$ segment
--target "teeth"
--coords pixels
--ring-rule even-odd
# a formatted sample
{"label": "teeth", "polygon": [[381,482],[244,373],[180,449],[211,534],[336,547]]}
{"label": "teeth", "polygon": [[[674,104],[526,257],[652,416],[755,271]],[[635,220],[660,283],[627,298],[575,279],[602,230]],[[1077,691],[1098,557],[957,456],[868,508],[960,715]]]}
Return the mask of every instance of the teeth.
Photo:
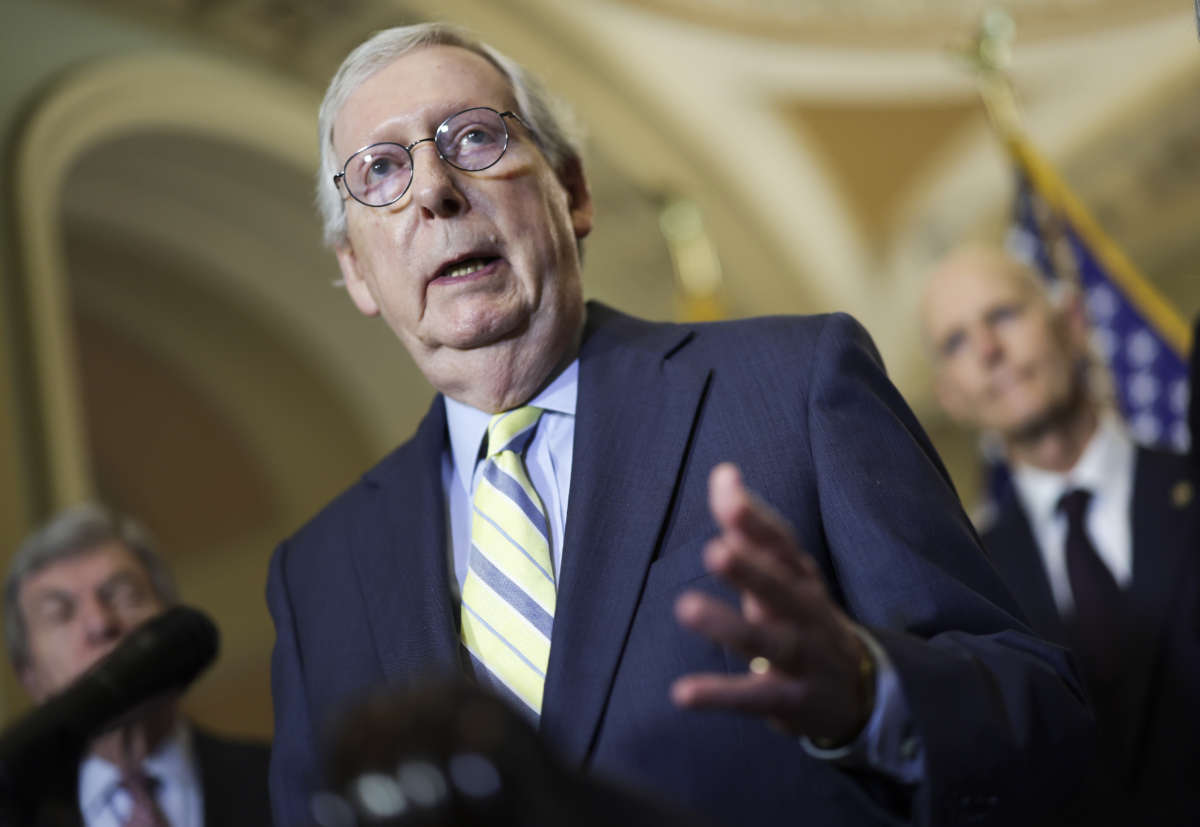
{"label": "teeth", "polygon": [[460,263],[448,270],[444,275],[450,278],[456,278],[469,275],[483,268],[487,263],[482,259],[472,259]]}

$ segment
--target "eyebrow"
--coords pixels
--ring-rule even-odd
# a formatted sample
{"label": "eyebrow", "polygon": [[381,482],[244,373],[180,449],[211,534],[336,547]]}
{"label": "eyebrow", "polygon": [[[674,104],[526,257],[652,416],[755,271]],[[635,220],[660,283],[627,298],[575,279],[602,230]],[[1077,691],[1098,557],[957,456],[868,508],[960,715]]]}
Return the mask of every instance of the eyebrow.
{"label": "eyebrow", "polygon": [[[409,142],[381,136],[394,135],[394,130],[398,127],[411,127],[414,121],[424,122],[424,115],[415,115],[411,112],[392,116],[378,124],[367,133],[367,142],[364,147],[376,143],[394,142],[404,144]],[[479,107],[493,108],[498,112],[510,110],[517,113],[516,106],[497,106],[491,103],[469,102],[458,101],[453,103],[444,103],[429,107],[431,122],[430,128],[436,131],[437,127],[451,116],[463,111]],[[418,135],[414,140],[432,136]],[[428,127],[420,126],[422,130]]]}
{"label": "eyebrow", "polygon": [[[145,585],[132,569],[120,569],[110,575],[94,588],[101,593],[111,591],[114,587],[127,583],[138,586]],[[28,598],[32,603],[43,602],[47,600],[72,601],[76,599],[76,593],[72,591],[56,586],[45,586],[34,591]]]}
{"label": "eyebrow", "polygon": [[103,594],[106,594],[116,587],[127,583],[136,586],[140,586],[145,585],[133,570],[127,569],[122,569],[115,572],[99,584],[96,590]]}
{"label": "eyebrow", "polygon": [[50,601],[68,602],[74,600],[75,596],[74,593],[57,587],[45,587],[28,596],[29,601],[34,604]]}

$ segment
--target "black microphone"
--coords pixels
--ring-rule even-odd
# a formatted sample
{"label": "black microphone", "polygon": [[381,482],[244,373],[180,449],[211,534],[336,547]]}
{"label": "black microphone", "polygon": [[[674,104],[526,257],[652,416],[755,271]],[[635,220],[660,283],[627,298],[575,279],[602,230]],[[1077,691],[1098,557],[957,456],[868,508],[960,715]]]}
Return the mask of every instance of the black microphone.
{"label": "black microphone", "polygon": [[216,658],[219,635],[216,626],[202,611],[178,605],[134,628],[112,651],[64,689],[24,716],[0,735],[0,796],[25,798],[35,795],[42,784],[78,763],[90,741],[123,716],[153,697],[186,687]]}

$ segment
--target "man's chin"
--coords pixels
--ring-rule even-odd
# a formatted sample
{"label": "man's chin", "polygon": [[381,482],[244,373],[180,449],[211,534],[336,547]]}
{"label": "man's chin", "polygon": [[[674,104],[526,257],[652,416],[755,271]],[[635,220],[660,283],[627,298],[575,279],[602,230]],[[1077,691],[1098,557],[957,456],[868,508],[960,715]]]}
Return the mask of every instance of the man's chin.
{"label": "man's chin", "polygon": [[1035,441],[1057,427],[1062,422],[1063,412],[1059,409],[1051,407],[1020,412],[1007,419],[1003,425],[994,429],[1005,436],[1007,440],[1016,442]]}
{"label": "man's chin", "polygon": [[528,317],[524,314],[510,313],[512,314],[488,314],[470,317],[445,325],[442,331],[433,338],[439,348],[461,351],[477,350],[508,342],[524,333],[528,328]]}

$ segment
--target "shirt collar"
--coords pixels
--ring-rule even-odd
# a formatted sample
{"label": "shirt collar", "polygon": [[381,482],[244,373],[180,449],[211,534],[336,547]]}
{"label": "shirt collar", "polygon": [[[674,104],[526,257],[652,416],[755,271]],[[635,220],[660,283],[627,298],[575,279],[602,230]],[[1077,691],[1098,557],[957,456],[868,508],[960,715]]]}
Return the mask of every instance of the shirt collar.
{"label": "shirt collar", "polygon": [[1082,488],[1098,494],[1111,486],[1114,481],[1126,478],[1132,471],[1134,456],[1133,443],[1114,414],[1106,413],[1100,419],[1097,430],[1074,466],[1066,472],[1049,471],[1019,464],[1014,470],[1014,484],[1021,499],[1031,516],[1043,520],[1053,518],[1060,496],[1069,489]]}
{"label": "shirt collar", "polygon": [[173,732],[164,741],[156,751],[147,757],[143,763],[144,772],[165,782],[168,779],[183,777],[192,759],[192,738],[190,729],[180,720]]}
{"label": "shirt collar", "polygon": [[[472,476],[492,414],[462,403],[447,396],[445,402],[451,453],[456,477],[469,495]],[[579,361],[577,357],[540,393],[526,404],[574,417],[577,401]]]}
{"label": "shirt collar", "polygon": [[[79,775],[79,797],[81,810],[88,819],[95,818],[108,805],[121,778],[119,769],[109,761],[90,753],[80,764]],[[156,750],[143,761],[142,767],[145,773],[166,784],[169,779],[182,777],[192,760],[191,731],[183,721],[179,721],[174,729],[163,741]]]}

